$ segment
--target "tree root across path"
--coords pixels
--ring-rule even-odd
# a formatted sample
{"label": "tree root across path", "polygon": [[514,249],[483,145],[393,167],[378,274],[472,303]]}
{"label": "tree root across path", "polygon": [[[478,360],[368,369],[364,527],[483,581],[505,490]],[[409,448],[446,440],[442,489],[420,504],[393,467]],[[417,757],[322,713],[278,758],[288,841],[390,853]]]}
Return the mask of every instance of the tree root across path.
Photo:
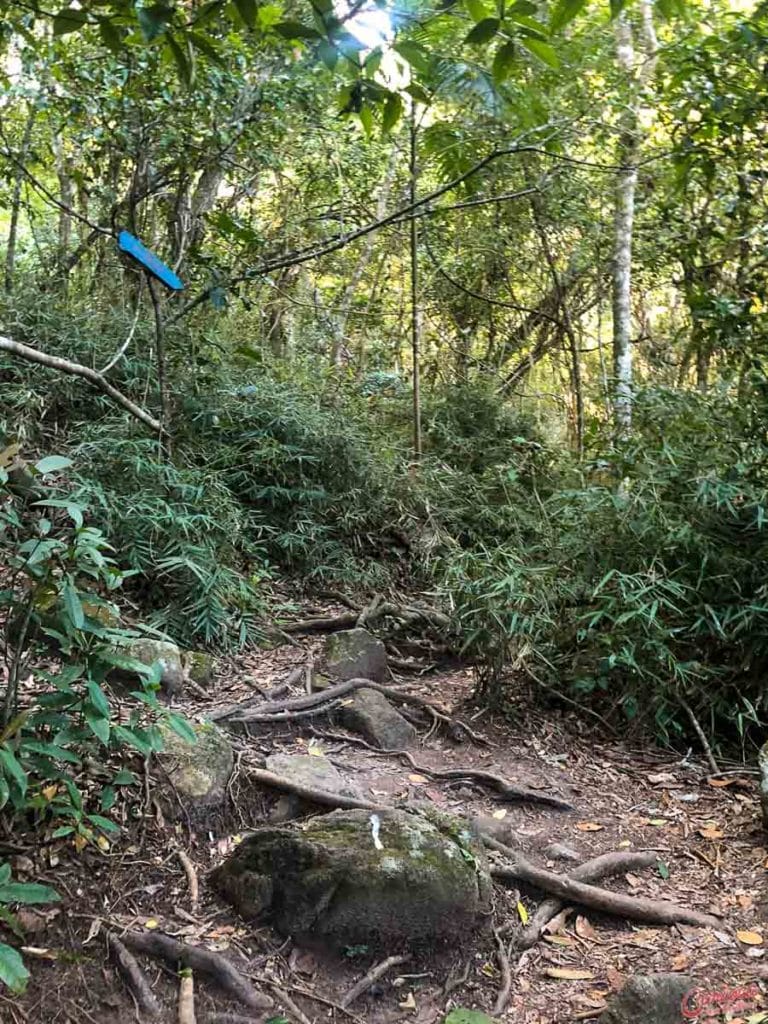
{"label": "tree root across path", "polygon": [[320,616],[280,625],[280,631],[287,634],[322,632],[331,632],[354,628],[386,617],[395,618],[407,626],[418,622],[433,626],[442,632],[450,627],[451,621],[447,615],[431,607],[414,605],[401,605],[381,600],[374,600],[362,611],[354,610],[335,616]]}
{"label": "tree root across path", "polygon": [[564,810],[572,810],[573,806],[564,798],[510,782],[499,776],[482,770],[468,767],[442,770],[434,769],[417,763],[409,750],[378,748],[359,737],[347,736],[343,734],[311,729],[312,733],[319,737],[359,745],[377,754],[398,757],[406,761],[415,772],[437,779],[454,780],[466,780],[494,790],[500,795],[502,800],[519,800],[538,803]]}
{"label": "tree root across path", "polygon": [[121,943],[133,952],[164,960],[175,967],[179,965],[206,975],[214,979],[228,994],[253,1010],[264,1011],[271,1009],[274,1004],[271,998],[257,991],[248,980],[221,954],[198,947],[185,944],[171,937],[154,932],[127,932],[119,937]]}
{"label": "tree root across path", "polygon": [[120,973],[135,999],[140,1012],[149,1019],[155,1019],[160,1017],[162,1013],[161,1007],[153,992],[144,972],[136,960],[116,934],[109,931],[106,935],[109,951]]}
{"label": "tree root across path", "polygon": [[646,923],[667,925],[684,924],[699,927],[720,927],[720,921],[715,916],[680,906],[667,901],[628,896],[585,883],[571,876],[558,874],[535,865],[521,856],[519,852],[489,836],[482,835],[482,840],[487,847],[504,855],[508,862],[491,870],[492,877],[500,881],[529,884],[565,902],[576,903],[604,913]]}

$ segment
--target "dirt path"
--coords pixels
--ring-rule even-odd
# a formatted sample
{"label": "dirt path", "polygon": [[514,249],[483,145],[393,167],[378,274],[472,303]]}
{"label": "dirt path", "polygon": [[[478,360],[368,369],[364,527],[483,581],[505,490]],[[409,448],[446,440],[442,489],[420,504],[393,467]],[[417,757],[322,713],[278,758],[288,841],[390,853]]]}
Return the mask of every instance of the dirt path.
{"label": "dirt path", "polygon": [[[703,763],[600,741],[573,715],[543,717],[522,707],[514,724],[480,715],[471,725],[486,736],[490,745],[459,744],[436,732],[415,754],[420,763],[437,769],[468,765],[496,772],[513,781],[565,793],[577,808],[571,812],[497,801],[467,783],[432,781],[398,760],[337,737],[339,728],[322,719],[257,729],[249,742],[259,753],[311,751],[329,759],[371,799],[423,801],[464,816],[485,815],[507,828],[532,859],[563,872],[569,865],[552,857],[551,843],[570,848],[582,859],[613,850],[654,849],[663,863],[659,871],[624,876],[606,885],[632,895],[662,897],[723,916],[723,930],[639,927],[595,914],[565,914],[553,934],[512,962],[512,998],[500,1020],[526,1024],[558,1024],[572,1020],[598,1020],[607,995],[633,974],[661,971],[689,972],[711,990],[761,980],[768,939],[768,900],[764,894],[768,852],[760,824],[755,779],[743,772],[708,781]],[[373,963],[362,948],[345,957],[294,948],[268,929],[245,926],[206,886],[204,874],[230,851],[244,830],[257,825],[278,797],[274,792],[238,792],[238,810],[202,829],[126,818],[127,834],[104,856],[88,850],[77,857],[53,847],[33,854],[38,875],[56,884],[65,896],[63,909],[28,935],[34,978],[28,994],[15,1004],[0,996],[0,1022],[47,1024],[127,1022],[136,1019],[129,997],[107,960],[99,919],[127,928],[148,927],[228,953],[264,992],[281,985],[309,1021],[437,1024],[452,1005],[492,1010],[500,979],[493,934],[471,946],[458,934],[453,948],[395,969],[345,1013],[333,1006]],[[284,680],[318,641],[307,641],[300,649],[289,645],[223,666],[212,702],[193,698],[178,708],[195,718],[214,706],[254,695],[253,680],[264,690]],[[460,671],[425,676],[409,687],[449,707],[461,708],[471,689],[470,673]],[[534,912],[542,895],[498,890],[495,911],[497,925]],[[243,1012],[202,979],[197,979],[198,1023],[213,1009]],[[176,977],[152,963],[149,976],[167,1008],[169,1021],[176,1020]],[[193,914],[179,848],[186,852],[200,875],[200,906]],[[752,932],[766,942],[750,945],[736,938],[735,931]],[[278,997],[274,1018],[296,1019]],[[579,977],[555,978],[552,969]]]}

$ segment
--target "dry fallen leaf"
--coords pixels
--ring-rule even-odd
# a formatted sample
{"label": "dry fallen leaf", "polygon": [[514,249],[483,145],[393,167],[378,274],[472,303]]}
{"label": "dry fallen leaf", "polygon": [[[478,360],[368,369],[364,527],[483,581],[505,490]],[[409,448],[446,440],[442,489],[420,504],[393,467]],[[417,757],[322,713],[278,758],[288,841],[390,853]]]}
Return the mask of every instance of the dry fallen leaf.
{"label": "dry fallen leaf", "polygon": [[599,941],[598,935],[594,928],[586,917],[580,915],[576,917],[575,928],[576,933],[580,938],[595,941]]}
{"label": "dry fallen leaf", "polygon": [[543,972],[546,976],[557,979],[564,980],[590,980],[594,979],[594,975],[590,970],[575,968],[569,968],[547,967]]}
{"label": "dry fallen leaf", "polygon": [[737,900],[742,909],[751,909],[754,904],[753,896],[743,893],[738,895]]}
{"label": "dry fallen leaf", "polygon": [[723,838],[724,832],[718,828],[710,827],[706,827],[704,828],[699,828],[697,831],[703,838],[713,840]]}
{"label": "dry fallen leaf", "polygon": [[667,772],[660,773],[654,774],[647,776],[649,782],[653,784],[674,784],[678,781],[676,777],[673,773]]}
{"label": "dry fallen leaf", "polygon": [[155,918],[151,918],[145,921],[145,927],[149,929],[154,929],[159,927],[159,923]]}
{"label": "dry fallen leaf", "polygon": [[737,777],[729,778],[716,778],[710,777],[706,779],[708,785],[714,788],[724,788],[730,786],[739,781]]}
{"label": "dry fallen leaf", "polygon": [[41,791],[46,800],[50,802],[56,795],[58,791],[58,785],[54,784],[44,787],[43,787]]}
{"label": "dry fallen leaf", "polygon": [[429,781],[425,776],[416,774],[409,774],[408,778],[411,783],[416,784],[423,784]]}
{"label": "dry fallen leaf", "polygon": [[736,936],[739,941],[744,944],[754,946],[763,944],[763,937],[759,933],[751,931],[737,931]]}
{"label": "dry fallen leaf", "polygon": [[573,944],[571,938],[566,935],[545,933],[543,937],[547,943],[563,946],[572,946]]}
{"label": "dry fallen leaf", "polygon": [[497,820],[502,820],[506,817],[507,813],[507,809],[499,809],[493,812],[492,817]]}
{"label": "dry fallen leaf", "polygon": [[398,1004],[400,1009],[407,1010],[416,1010],[416,1002],[413,994],[410,990],[406,997],[403,1001]]}
{"label": "dry fallen leaf", "polygon": [[517,911],[521,921],[525,925],[528,923],[529,917],[527,910],[522,902],[518,900],[517,905]]}
{"label": "dry fallen leaf", "polygon": [[673,958],[671,962],[671,970],[677,972],[686,970],[690,963],[690,957],[685,953],[680,953]]}
{"label": "dry fallen leaf", "polygon": [[595,832],[603,830],[605,826],[599,823],[586,821],[588,822],[579,822],[575,825],[577,829],[584,832]]}

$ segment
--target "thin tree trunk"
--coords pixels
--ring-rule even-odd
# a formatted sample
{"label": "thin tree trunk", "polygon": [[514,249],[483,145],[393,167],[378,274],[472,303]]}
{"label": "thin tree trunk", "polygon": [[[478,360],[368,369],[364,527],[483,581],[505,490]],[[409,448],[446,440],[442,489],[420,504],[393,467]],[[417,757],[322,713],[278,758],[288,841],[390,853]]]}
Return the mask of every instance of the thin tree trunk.
{"label": "thin tree trunk", "polygon": [[155,280],[147,273],[147,281],[154,312],[157,378],[161,409],[161,420],[163,431],[160,438],[161,444],[169,455],[171,454],[170,433],[171,414],[170,399],[168,387],[165,341],[165,334],[160,301]]}
{"label": "thin tree trunk", "polygon": [[23,166],[27,158],[35,116],[35,109],[31,108],[25,125],[18,162],[15,167],[11,207],[11,217],[6,252],[4,286],[7,293],[12,292],[15,273],[15,263],[22,190],[24,175]]}
{"label": "thin tree trunk", "polygon": [[[411,295],[411,337],[413,381],[412,393],[413,409],[413,440],[414,456],[418,460],[422,457],[421,401],[420,394],[420,362],[421,350],[418,269],[418,230],[416,217],[411,217],[410,222]],[[415,204],[416,198],[418,171],[417,164],[417,136],[416,107],[415,102],[412,106],[410,133],[410,199],[411,205]]]}

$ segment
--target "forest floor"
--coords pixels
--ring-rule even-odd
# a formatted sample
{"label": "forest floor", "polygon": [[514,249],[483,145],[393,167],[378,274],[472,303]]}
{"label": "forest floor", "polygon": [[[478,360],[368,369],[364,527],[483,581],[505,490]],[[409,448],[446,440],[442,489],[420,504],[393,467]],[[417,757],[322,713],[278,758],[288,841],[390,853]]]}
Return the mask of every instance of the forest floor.
{"label": "forest floor", "polygon": [[[311,751],[327,758],[373,800],[425,801],[462,816],[487,815],[504,824],[532,860],[566,872],[569,865],[548,861],[543,849],[554,842],[576,849],[583,860],[607,851],[649,849],[658,852],[662,867],[600,883],[627,894],[664,898],[722,916],[722,930],[649,926],[583,911],[562,916],[546,939],[512,960],[512,993],[506,1011],[494,1019],[526,1024],[598,1020],[606,999],[631,975],[671,971],[692,974],[703,989],[716,990],[756,982],[760,991],[750,1012],[760,1009],[768,971],[763,955],[768,947],[767,840],[761,828],[755,776],[746,770],[710,777],[695,754],[685,757],[608,738],[575,712],[540,711],[521,698],[510,720],[478,713],[468,702],[473,686],[470,670],[458,669],[408,678],[403,687],[448,707],[488,741],[458,743],[437,731],[413,752],[418,762],[436,769],[471,766],[499,773],[510,780],[566,795],[576,809],[565,812],[522,803],[498,802],[466,783],[427,779],[396,758],[360,746],[323,718],[259,727],[248,742],[256,754]],[[252,1020],[382,1024],[399,1021],[438,1024],[454,1005],[492,1011],[501,980],[492,926],[475,938],[457,934],[451,948],[412,957],[345,1010],[338,1007],[343,995],[375,962],[362,948],[345,957],[322,950],[299,949],[267,928],[249,927],[206,884],[206,872],[232,850],[238,836],[262,822],[279,794],[232,786],[236,807],[200,828],[139,814],[107,853],[87,849],[78,854],[58,843],[27,850],[37,879],[55,885],[63,895],[60,908],[25,917],[32,981],[25,996],[12,1000],[0,994],[0,1021],[18,1024],[119,1024],[141,1019],[107,956],[103,930],[151,928],[226,953],[255,984],[275,997],[276,1009]],[[208,704],[198,696],[180,702],[177,709],[191,716],[253,695],[252,679],[263,689],[284,681],[320,641],[310,639],[222,664]],[[533,913],[542,894],[496,889],[495,925]],[[247,1014],[198,973],[195,978],[198,1024],[205,1024],[213,1010]],[[153,962],[144,962],[170,1022],[177,1020],[177,976]],[[200,880],[200,904],[193,910],[179,848],[188,854]],[[753,933],[745,943],[735,933]]]}

